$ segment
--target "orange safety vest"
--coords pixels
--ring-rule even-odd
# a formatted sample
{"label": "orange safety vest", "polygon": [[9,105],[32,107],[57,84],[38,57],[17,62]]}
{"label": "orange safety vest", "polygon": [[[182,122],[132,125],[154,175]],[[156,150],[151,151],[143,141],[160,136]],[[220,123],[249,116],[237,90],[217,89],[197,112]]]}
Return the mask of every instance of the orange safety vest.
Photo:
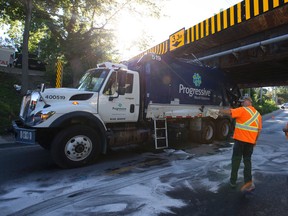
{"label": "orange safety vest", "polygon": [[247,142],[253,144],[255,144],[259,132],[262,128],[262,118],[260,114],[254,107],[250,106],[248,107],[240,107],[235,109],[231,109],[232,118],[236,118],[236,123],[233,138],[240,141]]}

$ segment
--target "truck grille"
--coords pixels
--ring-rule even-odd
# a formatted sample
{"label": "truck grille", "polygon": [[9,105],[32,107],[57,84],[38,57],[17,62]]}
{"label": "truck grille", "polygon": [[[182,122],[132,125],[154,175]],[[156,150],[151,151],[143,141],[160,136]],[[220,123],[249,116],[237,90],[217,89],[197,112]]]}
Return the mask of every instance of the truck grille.
{"label": "truck grille", "polygon": [[24,96],[22,102],[20,111],[20,115],[19,115],[22,120],[25,120],[28,114],[29,107],[31,99],[31,94]]}

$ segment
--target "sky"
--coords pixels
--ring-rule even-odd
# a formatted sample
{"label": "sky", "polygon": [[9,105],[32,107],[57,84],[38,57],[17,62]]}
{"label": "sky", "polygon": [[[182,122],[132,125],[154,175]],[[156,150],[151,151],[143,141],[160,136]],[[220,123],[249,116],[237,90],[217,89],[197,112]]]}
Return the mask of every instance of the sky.
{"label": "sky", "polygon": [[[172,0],[167,0],[162,9],[162,11],[166,16],[159,19],[152,19],[147,18],[139,20],[135,17],[132,17],[127,14],[120,19],[119,18],[118,25],[119,23],[118,34],[119,48],[122,60],[126,60],[140,53],[145,50],[137,50],[135,46],[131,45],[131,41],[134,41],[142,35],[144,34],[151,37],[151,47],[152,47],[168,39],[170,35],[179,30],[183,28],[187,29],[204,20],[220,12],[221,9],[224,10],[236,4],[242,0]],[[133,47],[129,48],[126,47]]]}

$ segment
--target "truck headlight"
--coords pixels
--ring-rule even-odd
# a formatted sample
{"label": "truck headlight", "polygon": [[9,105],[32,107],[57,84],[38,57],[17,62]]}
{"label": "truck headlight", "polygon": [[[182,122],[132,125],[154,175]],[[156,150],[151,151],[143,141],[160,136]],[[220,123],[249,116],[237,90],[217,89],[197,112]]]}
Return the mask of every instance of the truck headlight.
{"label": "truck headlight", "polygon": [[45,111],[43,110],[38,112],[34,115],[33,120],[34,125],[37,125],[45,121],[55,114],[55,112],[53,111]]}

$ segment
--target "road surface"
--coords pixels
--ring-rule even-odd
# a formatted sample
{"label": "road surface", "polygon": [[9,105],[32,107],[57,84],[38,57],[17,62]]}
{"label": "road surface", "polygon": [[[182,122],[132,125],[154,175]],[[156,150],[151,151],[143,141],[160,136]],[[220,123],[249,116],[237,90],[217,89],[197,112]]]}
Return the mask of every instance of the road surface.
{"label": "road surface", "polygon": [[[0,148],[0,156],[1,170],[5,170],[2,176],[0,191],[0,206],[2,215],[114,215],[210,215],[281,216],[287,215],[288,207],[288,143],[282,130],[288,121],[288,111],[282,110],[265,118],[261,135],[253,155],[253,175],[256,186],[256,190],[252,196],[244,196],[238,190],[229,188],[230,161],[233,142],[218,143],[197,147],[193,146],[184,150],[168,149],[162,152],[115,151],[94,165],[78,169],[66,170],[59,169],[52,161],[48,153],[38,147],[10,147]],[[239,173],[238,188],[240,188],[243,180],[242,166]],[[18,169],[15,164],[19,163]]]}

